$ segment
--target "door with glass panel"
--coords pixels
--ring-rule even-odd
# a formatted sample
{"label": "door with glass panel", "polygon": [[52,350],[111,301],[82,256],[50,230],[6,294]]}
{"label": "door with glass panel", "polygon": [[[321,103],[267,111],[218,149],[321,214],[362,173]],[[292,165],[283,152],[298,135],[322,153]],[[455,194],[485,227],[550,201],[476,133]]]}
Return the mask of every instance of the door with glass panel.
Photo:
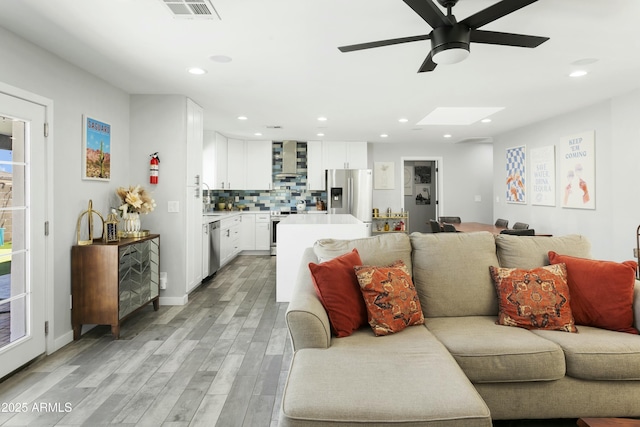
{"label": "door with glass panel", "polygon": [[45,107],[0,92],[0,378],[45,352],[45,209],[46,205],[45,178],[45,142],[44,131]]}

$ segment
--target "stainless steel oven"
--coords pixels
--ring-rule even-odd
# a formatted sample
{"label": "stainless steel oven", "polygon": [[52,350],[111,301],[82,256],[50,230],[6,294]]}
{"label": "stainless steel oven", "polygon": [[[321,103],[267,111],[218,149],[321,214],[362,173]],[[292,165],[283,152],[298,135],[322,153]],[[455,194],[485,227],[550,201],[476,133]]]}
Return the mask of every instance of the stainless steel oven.
{"label": "stainless steel oven", "polygon": [[272,256],[276,255],[277,249],[276,251],[277,239],[277,226],[280,221],[285,218],[289,215],[296,212],[286,211],[271,211],[271,224],[270,230],[271,236],[270,249],[270,253]]}

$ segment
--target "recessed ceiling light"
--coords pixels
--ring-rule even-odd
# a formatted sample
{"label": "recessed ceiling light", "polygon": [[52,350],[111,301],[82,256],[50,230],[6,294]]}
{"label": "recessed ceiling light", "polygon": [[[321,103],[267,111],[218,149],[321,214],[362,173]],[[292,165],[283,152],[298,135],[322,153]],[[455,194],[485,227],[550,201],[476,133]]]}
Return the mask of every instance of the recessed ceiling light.
{"label": "recessed ceiling light", "polygon": [[210,57],[210,60],[215,62],[222,63],[228,63],[232,61],[232,58],[228,56],[224,55],[214,55]]}
{"label": "recessed ceiling light", "polygon": [[388,134],[381,134],[380,137],[383,138],[387,138],[388,136]]}
{"label": "recessed ceiling light", "polygon": [[408,119],[406,118],[401,118],[397,120],[401,123],[405,123],[408,122]]}
{"label": "recessed ceiling light", "polygon": [[484,118],[486,119],[482,119],[481,122],[484,123],[490,123],[492,120],[489,118]]}
{"label": "recessed ceiling light", "polygon": [[262,133],[258,132],[254,133],[254,136],[262,136]]}
{"label": "recessed ceiling light", "polygon": [[242,116],[238,116],[237,119],[240,120],[246,120],[249,118],[245,116],[240,115]]}
{"label": "recessed ceiling light", "polygon": [[450,138],[453,136],[450,134],[444,134],[443,137],[446,138]]}
{"label": "recessed ceiling light", "polygon": [[588,74],[587,71],[583,70],[577,70],[572,72],[568,75],[571,77],[580,77],[584,76]]}
{"label": "recessed ceiling light", "polygon": [[207,73],[207,71],[201,68],[196,67],[192,67],[187,70],[190,74],[197,75],[202,75]]}
{"label": "recessed ceiling light", "polygon": [[323,133],[317,133],[317,136],[321,137],[326,135]]}
{"label": "recessed ceiling light", "polygon": [[317,120],[320,121],[327,121],[327,118],[322,116],[320,118],[319,116]]}

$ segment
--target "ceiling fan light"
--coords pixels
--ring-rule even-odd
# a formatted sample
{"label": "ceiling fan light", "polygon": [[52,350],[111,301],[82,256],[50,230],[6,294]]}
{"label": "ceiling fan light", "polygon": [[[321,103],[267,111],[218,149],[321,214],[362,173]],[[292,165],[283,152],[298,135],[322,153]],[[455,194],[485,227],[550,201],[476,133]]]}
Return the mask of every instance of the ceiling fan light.
{"label": "ceiling fan light", "polygon": [[468,44],[464,45],[457,43],[452,43],[450,44],[442,45],[433,50],[432,59],[436,64],[453,64],[458,63],[466,59],[469,55],[469,48]]}

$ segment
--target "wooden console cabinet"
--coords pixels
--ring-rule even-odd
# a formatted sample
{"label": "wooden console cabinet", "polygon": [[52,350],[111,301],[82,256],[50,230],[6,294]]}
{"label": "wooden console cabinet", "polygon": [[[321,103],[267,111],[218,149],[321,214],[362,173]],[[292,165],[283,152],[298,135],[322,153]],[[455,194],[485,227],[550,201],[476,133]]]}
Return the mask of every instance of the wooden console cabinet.
{"label": "wooden console cabinet", "polygon": [[159,309],[159,283],[160,237],[157,233],[141,238],[130,238],[110,243],[104,243],[98,240],[89,245],[76,245],[72,247],[71,266],[72,296],[72,325],[75,341],[81,337],[82,324],[110,325],[114,339],[119,339],[120,323],[151,301],[155,310]]}

